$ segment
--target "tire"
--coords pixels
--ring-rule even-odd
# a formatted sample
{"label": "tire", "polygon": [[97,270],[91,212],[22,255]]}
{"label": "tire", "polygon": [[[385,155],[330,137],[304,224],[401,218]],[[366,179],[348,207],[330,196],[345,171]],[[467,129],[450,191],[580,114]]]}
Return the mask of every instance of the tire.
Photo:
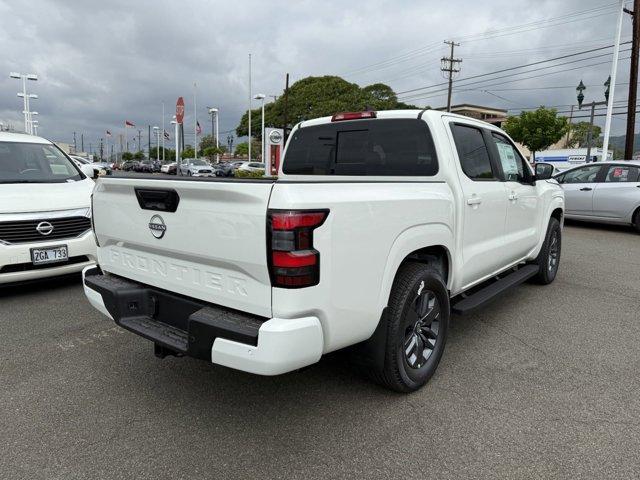
{"label": "tire", "polygon": [[559,221],[552,216],[549,221],[544,243],[535,263],[539,265],[539,271],[533,278],[534,282],[544,285],[552,283],[555,279],[559,266],[561,254],[561,230]]}
{"label": "tire", "polygon": [[633,218],[633,225],[637,233],[640,233],[640,207],[635,213],[634,217]]}
{"label": "tire", "polygon": [[370,370],[370,375],[375,381],[392,390],[403,393],[408,393],[420,389],[433,375],[441,359],[445,346],[450,314],[449,297],[447,289],[440,272],[427,265],[419,263],[408,263],[400,267],[391,291],[388,307],[383,321],[387,323],[384,358],[384,363],[381,369]]}
{"label": "tire", "polygon": [[187,172],[187,176],[190,176],[188,177],[192,176],[192,174],[190,170],[188,171]]}

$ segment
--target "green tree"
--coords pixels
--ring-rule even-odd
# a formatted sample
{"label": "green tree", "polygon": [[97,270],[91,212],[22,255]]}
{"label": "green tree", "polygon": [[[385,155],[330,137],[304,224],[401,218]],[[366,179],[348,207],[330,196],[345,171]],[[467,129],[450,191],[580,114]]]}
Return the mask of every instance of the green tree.
{"label": "green tree", "polygon": [[181,155],[183,159],[192,158],[196,157],[195,156],[195,152],[192,146],[188,148],[186,148],[182,151]]}
{"label": "green tree", "polygon": [[213,147],[215,148],[215,139],[216,138],[211,135],[204,135],[199,141],[198,148],[199,146],[199,150],[203,151],[208,148]]}
{"label": "green tree", "polygon": [[122,155],[122,160],[133,160],[134,158],[134,154],[131,152],[123,152]]}
{"label": "green tree", "polygon": [[[589,126],[589,122],[579,122],[570,126],[570,137],[568,146],[573,147],[587,147],[587,142]],[[592,131],[592,146],[597,145],[601,132],[601,127],[593,124]]]}
{"label": "green tree", "polygon": [[235,155],[239,156],[243,156],[248,155],[248,142],[244,142],[237,144],[235,150]]}
{"label": "green tree", "polygon": [[133,154],[133,159],[138,160],[142,160],[146,157],[145,156],[143,151],[138,151]]}
{"label": "green tree", "polygon": [[[235,156],[248,156],[248,142],[243,142],[236,145],[235,152]],[[260,141],[254,139],[252,142],[252,156],[254,160],[259,157],[261,153],[261,145]]]}
{"label": "green tree", "polygon": [[[323,76],[321,77],[307,77],[296,82],[290,86],[288,96],[288,121],[291,126],[303,120],[332,115],[342,111],[360,111],[370,108],[378,110],[382,109],[417,108],[397,101],[397,96],[389,86],[380,83],[361,88],[357,84],[349,82],[337,76]],[[284,123],[284,112],[285,98],[282,94],[277,100],[265,105],[265,127],[282,127]],[[260,139],[261,108],[252,110],[252,137]],[[236,130],[238,136],[248,136],[248,112],[245,112]]]}
{"label": "green tree", "polygon": [[503,125],[504,130],[516,141],[525,145],[531,152],[535,161],[535,152],[543,150],[560,140],[567,130],[568,125],[566,117],[558,117],[556,109],[549,109],[542,106],[534,111],[522,111],[519,116],[510,116]]}

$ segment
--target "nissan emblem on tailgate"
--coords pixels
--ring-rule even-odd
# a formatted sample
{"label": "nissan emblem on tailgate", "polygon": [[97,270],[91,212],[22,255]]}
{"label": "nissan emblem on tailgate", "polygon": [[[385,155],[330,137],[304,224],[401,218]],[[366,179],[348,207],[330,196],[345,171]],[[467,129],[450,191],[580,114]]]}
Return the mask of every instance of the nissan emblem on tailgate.
{"label": "nissan emblem on tailgate", "polygon": [[165,235],[166,230],[166,226],[162,218],[158,215],[152,216],[148,225],[150,230],[152,234],[155,238],[160,239]]}

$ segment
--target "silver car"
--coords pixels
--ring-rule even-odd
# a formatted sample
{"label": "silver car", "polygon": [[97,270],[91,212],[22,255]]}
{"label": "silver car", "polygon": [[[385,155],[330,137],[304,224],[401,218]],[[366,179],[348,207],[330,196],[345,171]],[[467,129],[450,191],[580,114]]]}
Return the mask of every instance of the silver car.
{"label": "silver car", "polygon": [[198,177],[202,177],[215,176],[213,168],[209,163],[203,160],[199,159],[189,159],[188,163],[184,163],[180,165],[179,169],[179,173],[182,175]]}
{"label": "silver car", "polygon": [[610,161],[585,164],[565,171],[553,177],[561,184],[565,192],[565,218],[597,222],[633,225],[640,234],[640,161]]}

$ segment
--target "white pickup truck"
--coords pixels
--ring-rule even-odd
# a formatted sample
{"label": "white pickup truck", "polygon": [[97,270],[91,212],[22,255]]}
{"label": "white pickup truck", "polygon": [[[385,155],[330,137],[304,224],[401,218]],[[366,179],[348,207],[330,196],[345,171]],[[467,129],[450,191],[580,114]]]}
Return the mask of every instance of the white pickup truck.
{"label": "white pickup truck", "polygon": [[93,194],[93,226],[98,244],[98,266],[85,269],[82,279],[89,302],[121,326],[154,342],[156,356],[187,355],[244,371],[266,375],[280,374],[313,364],[325,353],[355,345],[353,358],[367,366],[373,378],[392,389],[408,393],[421,387],[433,374],[443,353],[451,311],[465,314],[509,288],[531,278],[545,284],[554,280],[559,264],[564,203],[563,191],[553,179],[537,178],[506,133],[487,123],[439,111],[394,111],[345,113],[299,123],[292,131],[277,178],[241,179],[212,179],[152,177],[101,177]]}

